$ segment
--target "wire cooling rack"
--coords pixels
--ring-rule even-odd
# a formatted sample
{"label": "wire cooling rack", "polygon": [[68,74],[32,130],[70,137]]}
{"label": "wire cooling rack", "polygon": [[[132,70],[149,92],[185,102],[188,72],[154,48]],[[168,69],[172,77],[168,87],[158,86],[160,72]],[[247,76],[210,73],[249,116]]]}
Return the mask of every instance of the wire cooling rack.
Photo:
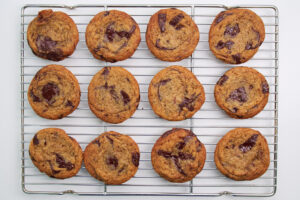
{"label": "wire cooling rack", "polygon": [[[204,196],[219,196],[225,194],[235,196],[270,196],[275,194],[277,185],[278,96],[278,9],[273,6],[236,6],[251,9],[257,13],[264,21],[266,30],[266,37],[257,54],[249,61],[241,65],[255,68],[265,75],[270,87],[269,101],[264,110],[254,118],[241,120],[230,118],[216,105],[213,94],[214,86],[218,79],[224,72],[232,67],[217,60],[209,50],[208,39],[209,28],[215,16],[220,12],[230,8],[223,5],[87,5],[66,6],[62,5],[27,5],[22,8],[21,19],[21,117],[22,167],[22,188],[24,192],[29,193],[61,194],[70,193],[84,195],[149,195]],[[29,143],[34,134],[39,130],[47,127],[56,127],[64,129],[68,134],[76,138],[83,149],[94,138],[103,132],[112,130],[132,136],[139,146],[141,153],[140,166],[135,176],[127,182],[118,186],[106,185],[90,176],[83,165],[79,173],[74,177],[63,180],[53,179],[39,172],[33,165],[29,157],[28,150]],[[148,85],[154,75],[163,68],[175,64],[185,66],[193,72],[204,86],[206,94],[206,101],[202,108],[190,119],[178,122],[171,122],[158,118],[151,109],[147,96]],[[87,87],[93,75],[105,66],[122,66],[131,72],[139,82],[141,95],[141,102],[136,112],[131,118],[120,124],[115,125],[106,123],[95,117],[89,109],[87,101]],[[270,167],[262,177],[252,181],[234,181],[223,176],[216,168],[213,158],[215,145],[226,132],[237,127],[250,127],[260,131],[266,138],[269,144],[271,160]],[[159,177],[152,168],[150,155],[153,144],[162,133],[174,127],[191,129],[205,145],[207,149],[207,159],[203,170],[192,181],[184,183],[171,183]],[[124,11],[131,15],[140,26],[142,39],[137,51],[130,59],[112,64],[93,59],[85,44],[85,28],[94,15],[101,11],[115,9]],[[179,62],[174,63],[161,61],[153,57],[147,48],[145,41],[145,32],[149,17],[161,8],[175,7],[184,11],[190,15],[198,25],[200,33],[200,41],[192,56]],[[71,115],[59,120],[49,120],[38,117],[33,111],[28,103],[27,96],[27,90],[31,80],[35,74],[41,67],[54,63],[63,65],[73,72],[79,81],[82,93],[80,105]],[[50,8],[65,12],[71,16],[76,23],[79,31],[80,39],[74,54],[65,60],[58,62],[54,62],[41,59],[32,54],[26,40],[26,33],[28,24],[37,14],[39,10]]]}

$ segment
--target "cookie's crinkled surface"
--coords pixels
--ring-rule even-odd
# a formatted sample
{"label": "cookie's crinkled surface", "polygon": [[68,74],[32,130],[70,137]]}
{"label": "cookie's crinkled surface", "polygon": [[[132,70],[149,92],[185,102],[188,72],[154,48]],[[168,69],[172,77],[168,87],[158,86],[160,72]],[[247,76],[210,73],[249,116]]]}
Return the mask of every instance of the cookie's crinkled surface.
{"label": "cookie's crinkled surface", "polygon": [[49,60],[58,61],[62,60],[67,57],[71,55],[74,51],[79,40],[79,35],[76,24],[74,22],[68,15],[62,12],[58,11],[54,12],[50,9],[48,10],[43,10],[39,12],[37,17],[33,19],[28,26],[27,33],[27,37],[28,43],[32,50],[34,54],[38,56]]}
{"label": "cookie's crinkled surface", "polygon": [[74,111],[77,107],[79,105],[81,93],[80,91],[80,87],[76,78],[69,70],[64,67],[60,65],[48,65],[39,70],[34,77],[31,82],[29,86],[27,95],[29,103],[35,112],[40,116],[49,119],[60,119],[68,115]]}
{"label": "cookie's crinkled surface", "polygon": [[215,99],[217,104],[230,116],[234,118],[241,118],[243,119],[252,117],[259,113],[262,109],[263,110],[268,101],[269,93],[269,87],[268,83],[263,75],[256,70],[248,67],[236,67],[227,71],[219,80],[215,86],[214,93]]}
{"label": "cookie's crinkled surface", "polygon": [[154,112],[159,116],[165,119],[173,121],[177,121],[186,119],[192,117],[201,107],[205,100],[205,95],[203,87],[193,73],[187,69],[181,66],[171,66],[162,70],[155,75],[150,84],[148,90],[148,98]]}
{"label": "cookie's crinkled surface", "polygon": [[124,183],[134,176],[138,168],[139,164],[140,154],[138,146],[132,138],[126,135],[121,134],[113,131],[103,133],[92,141],[86,148],[84,152],[84,161],[87,171],[95,178],[106,183],[115,185]]}
{"label": "cookie's crinkled surface", "polygon": [[265,31],[264,24],[260,17],[250,10],[246,9],[231,9],[222,12],[217,15],[212,24],[210,28],[209,35],[209,44],[210,48],[213,53],[218,59],[222,60],[227,63],[236,64],[243,63],[251,59],[258,50],[258,49],[263,42],[265,38]]}
{"label": "cookie's crinkled surface", "polygon": [[141,39],[139,26],[131,16],[124,12],[116,10],[112,10],[108,11],[104,11],[97,14],[90,22],[87,27],[85,36],[87,45],[90,51],[96,59],[98,59],[110,62],[114,62],[124,60],[132,56],[139,44]]}
{"label": "cookie's crinkled surface", "polygon": [[88,98],[89,106],[93,113],[98,117],[104,121],[111,123],[120,123],[131,117],[136,110],[139,104],[140,99],[139,86],[136,80],[132,74],[125,69],[121,67],[105,67],[97,73],[93,78],[89,85],[88,90]]}
{"label": "cookie's crinkled surface", "polygon": [[171,8],[172,9],[164,9],[160,10],[151,17],[147,27],[146,35],[146,39],[147,45],[150,51],[159,59],[165,61],[179,61],[190,56],[194,51],[198,43],[199,39],[199,31],[197,26],[194,22],[191,17],[184,12],[180,10]]}
{"label": "cookie's crinkled surface", "polygon": [[151,158],[153,167],[156,172],[162,177],[169,181],[174,182],[185,182],[190,180],[194,178],[202,169],[205,163],[206,157],[206,150],[204,144],[202,144],[194,133],[188,130],[184,129],[176,129],[176,128],[166,132],[157,140],[152,149]]}
{"label": "cookie's crinkled surface", "polygon": [[269,166],[270,160],[270,155],[268,145],[266,140],[261,133],[255,130],[248,128],[237,128],[228,132],[218,143],[216,147],[214,157],[217,168],[226,176],[232,179],[237,180],[252,180],[259,177],[266,172]]}
{"label": "cookie's crinkled surface", "polygon": [[76,175],[78,172],[80,170],[83,158],[83,154],[80,146],[74,138],[70,137],[66,134],[64,130],[56,128],[47,128],[39,131],[33,138],[30,143],[29,150],[29,154],[32,161],[35,166],[42,172],[46,173],[48,176],[61,179],[68,178]]}

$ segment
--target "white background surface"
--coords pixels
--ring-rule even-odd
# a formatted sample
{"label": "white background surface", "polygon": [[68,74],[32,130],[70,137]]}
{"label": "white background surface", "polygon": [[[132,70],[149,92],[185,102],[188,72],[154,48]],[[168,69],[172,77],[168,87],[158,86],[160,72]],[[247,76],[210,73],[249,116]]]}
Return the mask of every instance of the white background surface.
{"label": "white background surface", "polygon": [[[299,109],[300,103],[300,90],[299,86],[300,72],[300,67],[298,62],[300,41],[299,42],[300,28],[299,24],[300,14],[300,1],[294,0],[279,0],[275,1],[269,0],[262,1],[254,0],[235,0],[229,1],[213,0],[193,1],[189,0],[181,1],[177,0],[153,1],[140,1],[136,0],[118,1],[72,1],[60,0],[46,1],[2,0],[0,8],[0,56],[1,60],[0,83],[1,98],[0,103],[0,125],[1,129],[0,146],[1,157],[0,178],[0,199],[105,199],[191,199],[194,197],[103,197],[81,197],[73,195],[56,196],[38,195],[28,195],[23,193],[21,189],[21,173],[20,116],[20,26],[20,12],[22,5],[30,3],[64,3],[70,5],[75,4],[100,3],[174,3],[199,3],[203,4],[216,3],[228,5],[249,4],[271,4],[276,5],[279,9],[279,20],[280,36],[279,65],[279,146],[278,187],[276,195],[266,199],[300,199],[299,183],[300,155],[299,157],[300,135],[298,123],[300,123]],[[231,199],[231,197],[219,197],[213,199]]]}

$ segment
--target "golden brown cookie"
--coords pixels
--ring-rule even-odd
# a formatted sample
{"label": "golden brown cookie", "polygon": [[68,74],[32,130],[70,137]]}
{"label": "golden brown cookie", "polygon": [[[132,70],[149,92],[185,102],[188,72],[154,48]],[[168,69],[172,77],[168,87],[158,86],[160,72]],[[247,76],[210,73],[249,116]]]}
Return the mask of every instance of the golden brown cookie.
{"label": "golden brown cookie", "polygon": [[131,16],[124,12],[116,10],[112,10],[108,11],[104,11],[99,13],[91,20],[86,29],[86,43],[90,52],[91,52],[96,59],[99,59],[104,61],[113,62],[124,60],[132,56],[139,44],[141,39],[139,26]]}
{"label": "golden brown cookie", "polygon": [[31,159],[33,163],[41,172],[45,173],[50,177],[62,179],[71,177],[76,175],[80,169],[82,164],[83,156],[82,150],[80,146],[75,139],[67,135],[64,130],[56,128],[47,128],[39,131],[33,138],[30,143],[29,150],[29,154]]}
{"label": "golden brown cookie", "polygon": [[149,50],[159,59],[165,61],[179,61],[190,56],[194,51],[198,43],[199,39],[199,31],[197,26],[189,15],[182,11],[174,8],[169,9],[164,9],[160,10],[151,17],[147,27],[146,36],[146,40]]}
{"label": "golden brown cookie", "polygon": [[132,138],[126,135],[121,134],[113,131],[103,133],[92,141],[86,148],[84,152],[84,163],[86,168],[90,175],[97,179],[106,183],[116,185],[121,184],[127,181],[134,176],[138,168],[139,164],[140,154],[138,146]]}
{"label": "golden brown cookie", "polygon": [[148,90],[148,96],[150,104],[154,112],[159,116],[165,119],[172,121],[178,121],[190,118],[200,109],[203,104],[205,100],[205,93],[203,87],[194,74],[190,71],[184,67],[180,66],[171,66],[162,70],[155,75],[150,84]]}
{"label": "golden brown cookie", "polygon": [[28,100],[33,110],[40,116],[44,118],[51,119],[60,119],[68,115],[74,111],[78,107],[80,100],[81,93],[80,91],[80,87],[76,78],[71,71],[60,65],[48,65],[39,70],[34,77],[31,82],[29,86],[27,96],[28,96]]}
{"label": "golden brown cookie", "polygon": [[172,182],[176,182],[180,183],[192,180],[202,169],[205,163],[206,157],[206,150],[204,144],[202,144],[194,133],[188,130],[184,129],[179,129],[175,128],[164,133],[156,142],[152,149],[151,157],[152,163],[154,169],[159,175],[167,180]]}
{"label": "golden brown cookie", "polygon": [[43,10],[38,13],[38,16],[33,19],[28,26],[27,33],[27,37],[28,43],[31,48],[33,53],[38,56],[49,60],[58,61],[62,60],[71,55],[74,51],[79,40],[79,35],[76,24],[74,22],[67,14],[59,11],[54,12],[50,9],[48,10]]}
{"label": "golden brown cookie", "polygon": [[268,145],[266,140],[263,135],[259,132],[255,130],[248,128],[237,128],[228,132],[218,143],[216,147],[214,157],[216,165],[220,172],[226,176],[232,179],[237,180],[251,180],[255,179],[259,177],[265,173],[269,166],[270,161],[270,157]]}
{"label": "golden brown cookie", "polygon": [[236,67],[229,70],[220,78],[215,87],[214,94],[216,102],[228,115],[234,118],[239,118],[243,119],[250,118],[254,116],[263,110],[268,101],[269,93],[269,86],[264,76],[256,70],[248,67]]}
{"label": "golden brown cookie", "polygon": [[222,60],[227,63],[234,64],[244,63],[253,57],[256,52],[265,39],[265,31],[264,24],[261,18],[252,11],[248,9],[229,9],[231,10],[224,11],[218,14],[214,20],[210,28],[209,35],[209,44],[210,48],[213,53],[218,59]]}
{"label": "golden brown cookie", "polygon": [[131,117],[136,110],[139,104],[140,99],[139,86],[136,80],[132,74],[125,69],[121,67],[105,67],[97,73],[93,78],[89,85],[88,90],[88,100],[89,106],[92,112],[99,118],[106,122],[113,123],[120,123]]}

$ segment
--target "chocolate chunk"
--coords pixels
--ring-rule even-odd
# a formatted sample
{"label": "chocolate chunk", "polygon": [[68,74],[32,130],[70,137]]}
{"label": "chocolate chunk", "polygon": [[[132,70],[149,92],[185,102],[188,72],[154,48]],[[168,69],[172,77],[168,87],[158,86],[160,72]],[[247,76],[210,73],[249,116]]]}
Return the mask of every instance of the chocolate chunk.
{"label": "chocolate chunk", "polygon": [[249,86],[250,91],[252,89],[253,89],[254,86],[251,84]]}
{"label": "chocolate chunk", "polygon": [[51,162],[51,161],[48,160],[48,162],[50,166],[50,168],[53,174],[56,174],[60,172],[60,170],[54,170],[53,166]]}
{"label": "chocolate chunk", "polygon": [[218,17],[215,21],[215,24],[218,24],[219,23],[226,17],[233,14],[234,13],[225,13],[225,11],[222,11]]}
{"label": "chocolate chunk", "polygon": [[120,92],[122,96],[124,104],[125,105],[129,103],[130,101],[130,97],[129,96],[125,91],[121,90]]}
{"label": "chocolate chunk", "polygon": [[188,141],[194,137],[195,136],[194,133],[193,133],[190,131],[188,131],[188,135],[183,138],[183,142],[181,142],[177,143],[176,148],[180,150],[184,148]]}
{"label": "chocolate chunk", "polygon": [[109,24],[106,28],[105,34],[107,38],[110,42],[112,42],[114,38],[115,31],[113,27],[114,26],[114,22],[113,22]]}
{"label": "chocolate chunk", "polygon": [[186,174],[181,167],[180,163],[179,162],[178,157],[172,157],[172,161],[173,160],[176,167],[179,173],[180,173],[185,176],[186,176]]}
{"label": "chocolate chunk", "polygon": [[178,128],[174,128],[170,130],[165,132],[166,133],[163,133],[161,137],[163,138],[171,134],[172,133],[177,131],[181,129]]}
{"label": "chocolate chunk", "polygon": [[263,82],[262,85],[261,84],[263,94],[269,93],[269,86],[267,82]]}
{"label": "chocolate chunk", "polygon": [[236,113],[238,110],[238,108],[234,107],[232,110],[233,113]]}
{"label": "chocolate chunk", "polygon": [[73,104],[69,99],[65,105],[67,106],[71,106],[70,107],[74,108],[74,105]]}
{"label": "chocolate chunk", "polygon": [[175,27],[184,17],[181,13],[172,18],[170,22],[169,23],[170,25]]}
{"label": "chocolate chunk", "polygon": [[170,80],[171,82],[171,79],[165,79],[163,80],[162,80],[158,83],[156,85],[158,88],[157,92],[159,100],[161,101],[162,99],[160,93],[160,87],[167,84]]}
{"label": "chocolate chunk", "polygon": [[136,152],[132,153],[132,162],[137,168],[139,166],[139,162],[140,156],[139,152]]}
{"label": "chocolate chunk", "polygon": [[253,47],[253,43],[251,40],[250,42],[248,41],[245,47],[245,50],[255,49],[259,47],[260,45],[260,43],[258,43],[254,46]]}
{"label": "chocolate chunk", "polygon": [[42,95],[46,100],[49,104],[55,103],[54,102],[50,100],[56,95],[59,95],[59,89],[57,85],[53,83],[47,83],[47,84],[43,86],[42,91]]}
{"label": "chocolate chunk", "polygon": [[229,50],[231,50],[231,48],[234,44],[235,43],[231,40],[229,40],[224,43],[224,42],[220,40],[215,47],[218,49],[223,49],[225,47]]}
{"label": "chocolate chunk", "polygon": [[167,159],[172,157],[172,156],[171,152],[169,152],[162,150],[158,150],[157,154],[158,152],[158,156],[159,155],[164,157],[167,158]]}
{"label": "chocolate chunk", "polygon": [[229,77],[227,75],[223,75],[218,81],[217,84],[221,86],[227,81]]}
{"label": "chocolate chunk", "polygon": [[111,12],[107,11],[104,13],[104,16],[108,16],[110,13]]}
{"label": "chocolate chunk", "polygon": [[186,27],[184,25],[180,24],[178,25],[177,25],[175,29],[178,30],[183,29],[181,28]]}
{"label": "chocolate chunk", "polygon": [[243,144],[239,145],[240,152],[241,150],[244,154],[245,153],[252,149],[256,143],[257,137],[258,139],[258,134],[256,134],[252,135],[247,141],[246,140]]}
{"label": "chocolate chunk", "polygon": [[227,25],[224,32],[224,36],[228,36],[227,35],[231,37],[236,37],[236,36],[240,31],[239,26],[240,25],[236,24],[233,26]]}
{"label": "chocolate chunk", "polygon": [[113,141],[114,142],[112,138],[108,136],[106,136],[106,137],[110,143],[112,145],[113,145]]}
{"label": "chocolate chunk", "polygon": [[97,144],[99,148],[101,145],[101,144],[99,140],[94,140],[93,144]]}
{"label": "chocolate chunk", "polygon": [[114,155],[113,157],[109,157],[106,161],[106,163],[109,165],[113,165],[116,169],[118,165],[118,160]]}
{"label": "chocolate chunk", "polygon": [[183,149],[186,144],[185,142],[180,142],[176,144],[177,149],[181,150],[182,149]]}
{"label": "chocolate chunk", "polygon": [[246,102],[248,100],[246,91],[244,87],[239,87],[241,88],[236,89],[230,93],[229,97],[227,98],[241,102]]}
{"label": "chocolate chunk", "polygon": [[257,40],[259,44],[260,42],[260,35],[259,31],[255,30],[252,26],[252,31],[255,32],[256,36],[256,40]]}
{"label": "chocolate chunk", "polygon": [[123,170],[124,172],[125,167],[123,166],[118,172],[119,175]]}
{"label": "chocolate chunk", "polygon": [[114,99],[117,101],[119,98],[115,90],[113,89],[112,89],[109,91],[111,95],[113,98]]}
{"label": "chocolate chunk", "polygon": [[34,145],[38,145],[39,143],[39,141],[37,137],[37,135],[36,133],[33,139],[33,143]]}
{"label": "chocolate chunk", "polygon": [[45,52],[52,51],[56,48],[57,42],[52,40],[50,37],[46,36],[44,36],[38,35],[36,39],[36,45],[39,51],[43,51]]}
{"label": "chocolate chunk", "polygon": [[241,62],[241,55],[242,54],[238,53],[234,55],[232,55],[233,60],[234,59],[236,63],[236,64],[240,64]]}
{"label": "chocolate chunk", "polygon": [[33,102],[41,102],[40,98],[35,95],[34,94],[32,90],[31,89],[30,93],[31,98],[32,96]]}
{"label": "chocolate chunk", "polygon": [[159,13],[158,16],[158,24],[161,32],[162,34],[165,30],[166,15],[167,14]]}
{"label": "chocolate chunk", "polygon": [[65,160],[60,154],[56,153],[56,162],[59,166],[59,168],[65,168],[69,171],[73,169],[74,168],[74,164],[73,164],[70,162],[66,162]]}
{"label": "chocolate chunk", "polygon": [[59,61],[63,59],[64,57],[62,50],[58,48],[54,49],[54,50],[50,52],[45,54],[41,53],[39,54],[43,57],[46,57],[47,59],[55,61]]}
{"label": "chocolate chunk", "polygon": [[194,160],[195,159],[192,155],[192,154],[185,153],[181,152],[178,153],[178,158],[182,160]]}
{"label": "chocolate chunk", "polygon": [[164,47],[159,44],[160,43],[160,39],[157,39],[156,42],[155,46],[159,49],[164,50],[172,50],[176,49],[176,47],[172,48]]}
{"label": "chocolate chunk", "polygon": [[191,98],[184,97],[183,101],[179,104],[180,111],[182,111],[185,106],[189,111],[193,111],[194,109],[194,107],[193,103],[200,95],[201,94],[195,95],[194,93],[191,97]]}

